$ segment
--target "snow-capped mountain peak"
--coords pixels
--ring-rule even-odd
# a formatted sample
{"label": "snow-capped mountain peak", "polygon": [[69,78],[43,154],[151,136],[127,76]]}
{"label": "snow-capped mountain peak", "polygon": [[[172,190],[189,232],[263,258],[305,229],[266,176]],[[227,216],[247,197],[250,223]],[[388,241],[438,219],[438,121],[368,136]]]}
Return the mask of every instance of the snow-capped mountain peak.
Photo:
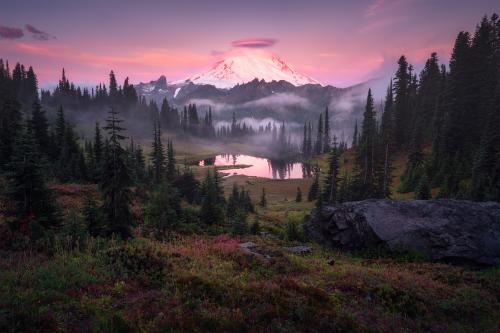
{"label": "snow-capped mountain peak", "polygon": [[255,79],[263,80],[267,82],[284,80],[296,86],[308,84],[320,84],[319,82],[307,76],[297,72],[283,60],[276,55],[270,52],[262,50],[242,50],[238,49],[231,52],[223,59],[216,62],[210,70],[176,82],[177,84],[191,82],[195,84],[208,84],[213,85],[218,88],[226,89],[234,87],[235,85],[249,82]]}

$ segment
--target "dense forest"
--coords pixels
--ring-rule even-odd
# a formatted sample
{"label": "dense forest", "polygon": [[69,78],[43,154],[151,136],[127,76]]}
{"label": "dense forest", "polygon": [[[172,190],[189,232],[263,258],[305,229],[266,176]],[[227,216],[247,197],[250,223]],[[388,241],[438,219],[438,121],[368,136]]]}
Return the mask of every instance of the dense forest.
{"label": "dense forest", "polygon": [[[164,147],[162,132],[165,112],[158,112],[152,122],[153,131],[151,153],[146,157],[141,146],[130,139],[125,143],[125,124],[118,111],[124,109],[125,114],[138,100],[133,88],[129,88],[126,81],[123,89],[111,84],[109,95],[104,88],[97,89],[97,94],[88,95],[86,89],[81,93],[63,77],[59,86],[52,95],[42,91],[43,98],[76,99],[82,98],[89,103],[103,103],[102,107],[109,109],[104,127],[96,122],[94,137],[90,139],[78,137],[72,124],[66,120],[63,106],[58,107],[55,121],[50,125],[38,97],[36,76],[31,67],[27,72],[19,63],[11,74],[7,65],[0,61],[0,91],[2,109],[0,123],[2,127],[0,169],[5,180],[1,218],[7,221],[13,232],[12,245],[29,240],[51,239],[54,235],[68,229],[61,226],[64,219],[55,202],[54,193],[47,183],[97,183],[102,197],[99,204],[91,197],[87,197],[85,207],[76,220],[86,227],[79,231],[94,237],[115,235],[125,238],[132,237],[132,227],[138,223],[131,212],[132,201],[145,192],[148,199],[144,209],[144,230],[159,237],[164,237],[176,227],[199,227],[199,219],[208,226],[226,224],[226,202],[217,172],[207,174],[205,181],[200,184],[186,165],[181,171],[176,162],[173,143],[169,139]],[[235,188],[228,202],[230,228],[246,221],[246,213],[254,208],[246,191]],[[184,117],[189,113],[191,132],[207,127],[197,127],[196,106],[190,105],[184,112]],[[181,199],[200,206],[199,215],[181,208]],[[204,124],[209,124],[210,112]]]}

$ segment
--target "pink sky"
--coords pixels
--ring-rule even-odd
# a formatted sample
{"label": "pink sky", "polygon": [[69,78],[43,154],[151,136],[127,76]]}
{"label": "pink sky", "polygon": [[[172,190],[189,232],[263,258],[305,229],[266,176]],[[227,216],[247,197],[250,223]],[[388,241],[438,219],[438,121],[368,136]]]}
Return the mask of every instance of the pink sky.
{"label": "pink sky", "polygon": [[[308,1],[174,1],[68,1],[56,0],[42,4],[38,1],[17,0],[3,5],[0,14],[0,57],[13,63],[19,61],[34,67],[42,87],[52,86],[60,78],[61,68],[65,67],[70,79],[81,84],[92,84],[107,80],[107,75],[112,68],[121,82],[128,75],[132,82],[149,81],[165,75],[168,81],[181,79],[206,69],[233,47],[235,41],[250,38],[263,38],[274,41],[267,46],[297,70],[326,84],[345,86],[380,76],[388,76],[394,70],[396,57],[404,53],[418,68],[434,50],[447,62],[456,34],[461,30],[473,30],[482,15],[500,11],[499,4],[493,0],[469,1],[393,0],[343,1],[312,0]],[[22,29],[23,36],[19,37],[18,29]]]}

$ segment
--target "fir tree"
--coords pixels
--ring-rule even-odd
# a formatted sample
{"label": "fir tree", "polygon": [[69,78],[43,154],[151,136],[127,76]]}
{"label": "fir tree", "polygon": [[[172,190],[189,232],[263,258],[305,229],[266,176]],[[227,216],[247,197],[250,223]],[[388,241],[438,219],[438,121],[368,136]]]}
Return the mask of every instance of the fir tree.
{"label": "fir tree", "polygon": [[[320,215],[322,214],[322,211],[324,206],[324,202],[323,197],[322,195],[318,195],[317,198],[315,205],[316,209],[316,213]],[[318,193],[321,193],[321,188],[322,187],[318,186]]]}
{"label": "fir tree", "polygon": [[431,199],[431,194],[429,182],[427,175],[424,172],[420,178],[417,189],[416,194],[416,199],[422,200],[426,200]]}
{"label": "fir tree", "polygon": [[334,138],[334,145],[330,153],[329,168],[327,176],[325,183],[323,194],[323,199],[328,203],[333,203],[337,202],[338,198],[339,168],[339,160],[337,144]]}
{"label": "fir tree", "polygon": [[233,235],[243,235],[247,233],[248,231],[247,218],[247,214],[243,212],[239,209],[230,219],[231,227],[231,231]]}
{"label": "fir tree", "polygon": [[308,157],[309,156],[308,145],[308,136],[307,125],[305,122],[304,126],[303,135],[302,150],[302,154],[304,157]]}
{"label": "fir tree", "polygon": [[323,151],[323,139],[324,141],[323,132],[323,116],[324,115],[320,114],[318,122],[318,128],[317,137],[315,145],[315,154],[318,155],[322,153]]}
{"label": "fir tree", "polygon": [[58,155],[61,148],[63,144],[65,135],[66,133],[66,122],[64,112],[64,110],[62,106],[60,106],[57,112],[56,119],[55,129],[56,147],[57,149],[56,156]]}
{"label": "fir tree", "polygon": [[370,198],[375,196],[376,192],[375,180],[376,166],[376,145],[377,133],[375,119],[375,114],[371,90],[369,90],[364,114],[363,117],[362,130],[356,151],[356,163],[357,173],[355,181],[361,198]]}
{"label": "fir tree", "polygon": [[34,100],[32,108],[31,124],[33,131],[34,136],[41,151],[46,157],[49,157],[51,152],[51,141],[49,135],[47,118],[45,114],[40,105],[38,100]]}
{"label": "fir tree", "polygon": [[144,154],[141,145],[137,145],[136,149],[135,150],[135,172],[139,183],[144,183],[146,180],[146,167]]}
{"label": "fir tree", "polygon": [[0,170],[4,169],[10,161],[14,150],[15,138],[17,138],[22,128],[22,121],[21,106],[15,98],[8,97],[1,101],[0,102]]}
{"label": "fir tree", "polygon": [[198,201],[199,199],[200,185],[197,179],[196,179],[192,170],[188,168],[185,168],[183,173],[175,178],[173,182],[173,186],[177,188],[181,197],[191,204]]}
{"label": "fir tree", "polygon": [[262,191],[259,203],[259,206],[263,208],[267,207],[267,201],[265,188],[262,188]]}
{"label": "fir tree", "polygon": [[319,194],[319,177],[320,173],[318,168],[316,168],[315,173],[314,180],[309,189],[308,196],[308,201],[311,202],[317,199]]}
{"label": "fir tree", "polygon": [[123,238],[130,238],[132,235],[131,231],[132,215],[130,211],[131,197],[131,192],[129,188],[131,181],[130,175],[125,162],[126,159],[125,152],[120,143],[125,137],[119,133],[125,130],[120,124],[124,121],[118,118],[118,112],[111,107],[105,128],[108,132],[109,143],[103,164],[103,175],[100,186],[103,199],[103,208],[105,216],[107,220],[107,235],[115,234]]}
{"label": "fir tree", "polygon": [[85,199],[83,210],[84,221],[87,227],[89,234],[93,237],[104,236],[104,228],[105,228],[103,219],[102,212],[97,205],[94,199],[89,196],[88,195]]}
{"label": "fir tree", "polygon": [[167,182],[163,182],[156,187],[156,188],[153,192],[145,208],[145,223],[146,229],[153,233],[154,236],[158,239],[163,239],[167,237],[171,231],[173,231],[177,226],[181,217],[181,212],[180,199],[176,190]]}
{"label": "fir tree", "polygon": [[391,175],[392,169],[391,164],[394,147],[394,129],[393,100],[393,94],[392,81],[387,91],[382,118],[380,133],[381,137],[381,145],[382,143],[381,151],[383,155],[383,167],[378,177],[379,189],[382,198],[389,198],[391,194],[390,188],[392,183],[392,179]]}
{"label": "fir tree", "polygon": [[218,171],[214,171],[214,175],[213,178],[209,171],[202,185],[202,196],[200,212],[200,219],[208,225],[213,225],[222,223],[224,219],[224,215],[223,206],[221,202],[218,186],[215,177]]}
{"label": "fir tree", "polygon": [[261,228],[258,216],[256,214],[253,222],[250,227],[250,233],[253,235],[259,235],[261,230]]}
{"label": "fir tree", "polygon": [[301,187],[297,187],[297,189],[295,201],[297,202],[301,202],[302,200],[302,192],[300,188]]}
{"label": "fir tree", "polygon": [[328,108],[328,106],[325,110],[324,127],[324,136],[323,149],[323,153],[329,153],[331,148],[330,126],[329,112]]}
{"label": "fir tree", "polygon": [[154,124],[153,136],[153,140],[151,154],[151,160],[153,171],[153,178],[155,183],[159,184],[165,174],[165,154],[161,138],[161,128],[160,124],[157,119]]}
{"label": "fir tree", "polygon": [[46,232],[59,226],[59,220],[53,192],[47,187],[40,167],[41,163],[41,158],[38,152],[39,150],[30,121],[28,121],[16,140],[15,147],[9,167],[8,180],[9,184],[7,193],[9,198],[13,201],[13,209],[12,213],[16,216],[15,224],[10,225],[13,229],[25,233],[33,239],[36,239],[44,236]]}
{"label": "fir tree", "polygon": [[[96,173],[100,173],[99,172],[103,157],[103,140],[99,124],[100,123],[96,122],[95,127],[94,139],[93,146],[93,157],[95,165],[95,169]],[[97,175],[95,175],[97,180]]]}
{"label": "fir tree", "polygon": [[356,147],[358,143],[358,124],[356,119],[353,135],[352,144],[352,148],[356,148]]}
{"label": "fir tree", "polygon": [[118,88],[117,83],[114,72],[112,70],[109,75],[109,93],[110,97],[116,101],[116,99],[118,95]]}
{"label": "fir tree", "polygon": [[398,145],[404,145],[407,141],[408,138],[407,133],[409,132],[408,127],[411,122],[408,106],[409,106],[409,91],[410,81],[409,66],[405,56],[401,56],[398,61],[398,69],[395,75],[393,89],[394,87],[395,103],[394,101],[395,135],[396,141]]}
{"label": "fir tree", "polygon": [[167,147],[167,151],[166,170],[166,176],[169,181],[171,181],[175,178],[176,174],[176,163],[174,150],[172,141],[168,139]]}

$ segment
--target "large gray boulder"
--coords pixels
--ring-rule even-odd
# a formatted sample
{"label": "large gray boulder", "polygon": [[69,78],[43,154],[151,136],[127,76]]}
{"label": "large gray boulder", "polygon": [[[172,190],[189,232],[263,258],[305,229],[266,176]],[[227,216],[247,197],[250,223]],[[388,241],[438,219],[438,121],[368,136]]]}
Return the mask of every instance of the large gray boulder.
{"label": "large gray boulder", "polygon": [[420,253],[432,260],[445,260],[457,262],[465,262],[488,265],[500,265],[500,204],[491,202],[477,203],[476,201],[444,200],[369,200],[345,203],[333,206],[326,206],[319,215],[314,210],[305,223],[305,229],[311,238],[330,247],[351,250],[366,250],[378,248],[384,248],[394,252],[411,251]]}

